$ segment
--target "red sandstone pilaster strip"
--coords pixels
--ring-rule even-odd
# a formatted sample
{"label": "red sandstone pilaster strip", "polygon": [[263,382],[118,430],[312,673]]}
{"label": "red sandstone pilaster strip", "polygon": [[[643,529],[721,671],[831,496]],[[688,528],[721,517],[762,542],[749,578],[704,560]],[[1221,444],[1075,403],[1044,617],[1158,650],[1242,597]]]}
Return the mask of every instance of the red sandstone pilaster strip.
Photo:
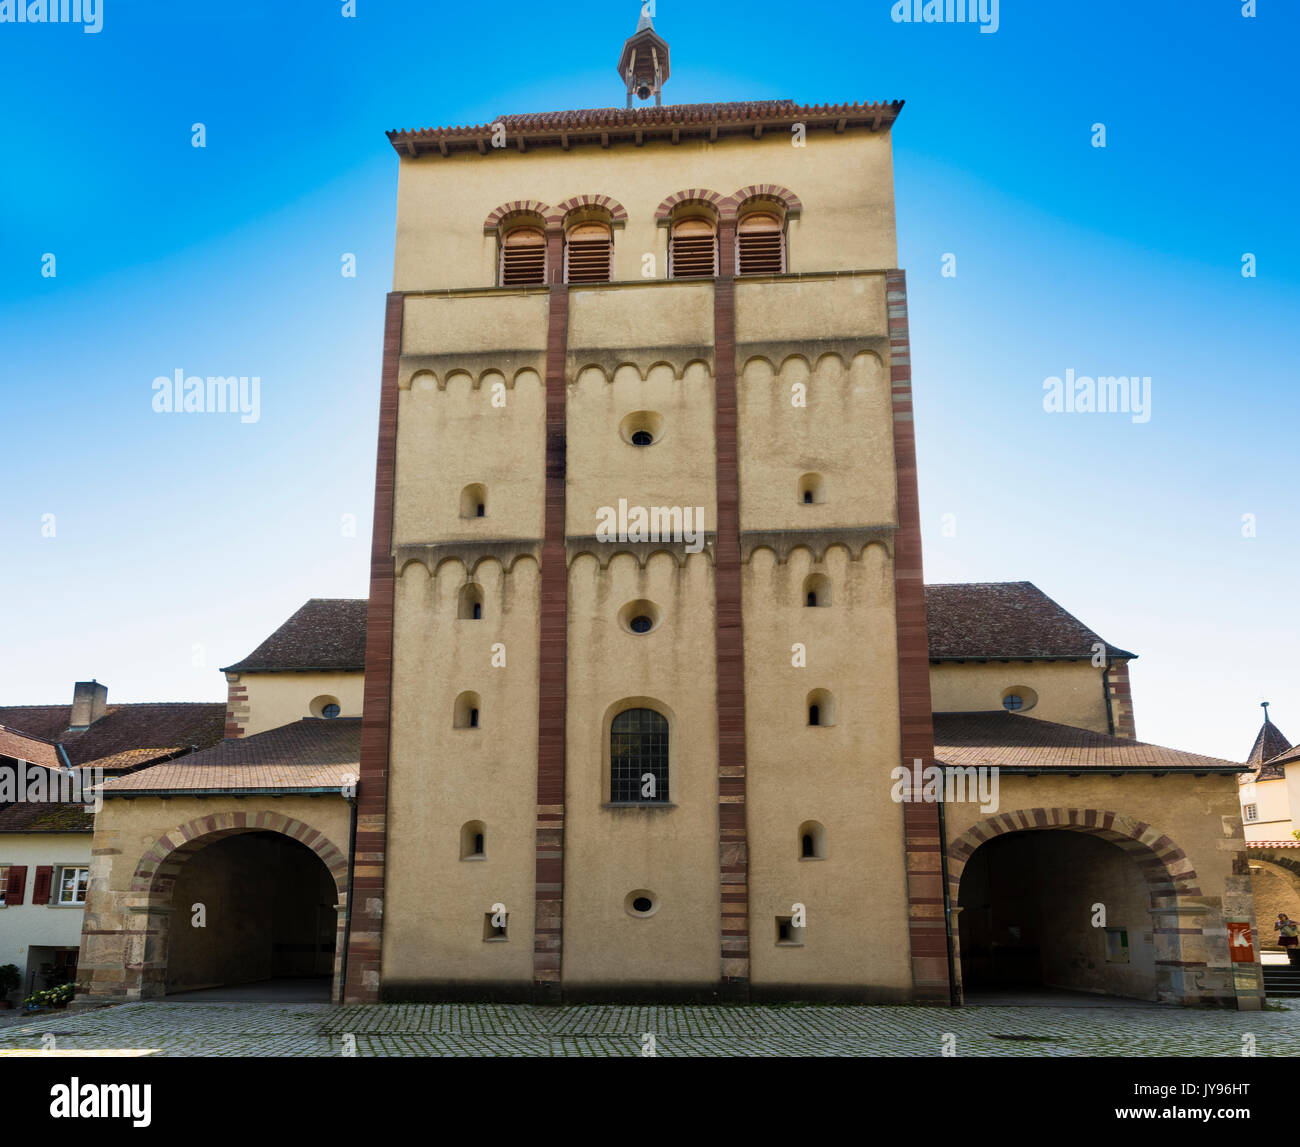
{"label": "red sandstone pilaster strip", "polygon": [[720,957],[721,981],[728,997],[747,993],[750,976],[746,807],[746,750],[741,561],[739,527],[738,412],[736,384],[734,251],[735,222],[724,218],[719,225],[720,273],[714,284],[715,399],[715,433],[717,508],[717,536],[715,569],[716,628],[715,633],[718,740],[719,864],[721,895]]}
{"label": "red sandstone pilaster strip", "polygon": [[367,615],[366,661],[358,794],[355,870],[350,896],[351,912],[347,957],[346,1002],[378,1002],[380,987],[389,755],[395,574],[392,550],[392,522],[394,505],[399,362],[404,311],[404,294],[395,291],[387,296],[381,386],[369,603]]}
{"label": "red sandstone pilaster strip", "polygon": [[[553,282],[550,291],[546,362],[546,404],[545,511],[541,569],[540,675],[538,713],[537,810],[535,846],[535,918],[533,964],[534,998],[539,1002],[560,1002],[562,977],[565,767],[566,740],[567,570],[565,543],[566,426],[566,364],[568,312],[568,286]],[[559,253],[558,231],[552,233],[551,248]]]}
{"label": "red sandstone pilaster strip", "polygon": [[[897,480],[898,518],[894,559],[900,719],[901,764],[910,769],[918,759],[925,768],[933,764],[934,750],[928,652],[910,366],[910,346],[905,275],[900,269],[886,272],[894,442]],[[949,998],[949,956],[942,902],[942,868],[938,813],[935,804],[917,802],[903,805],[911,957],[914,999],[941,1003]]]}

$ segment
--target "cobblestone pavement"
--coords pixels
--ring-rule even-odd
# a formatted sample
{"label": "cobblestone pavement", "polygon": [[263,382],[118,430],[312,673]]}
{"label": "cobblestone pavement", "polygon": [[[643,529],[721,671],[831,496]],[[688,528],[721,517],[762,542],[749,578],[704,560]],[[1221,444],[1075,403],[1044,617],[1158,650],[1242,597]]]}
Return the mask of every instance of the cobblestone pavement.
{"label": "cobblestone pavement", "polygon": [[525,1005],[428,1005],[229,1004],[151,1002],[127,1004],[83,1013],[47,1012],[34,1022],[0,1028],[0,1057],[49,1054],[73,1056],[511,1056],[641,1056],[652,1034],[658,1056],[932,1056],[942,1054],[947,1037],[957,1056],[1241,1056],[1249,1035],[1259,1056],[1300,1056],[1300,1010],[1255,1012],[1199,1011],[1136,1005],[1130,1008],[968,1007],[959,1010],[892,1006],[787,1006],[765,1007],[593,1006],[542,1008]]}

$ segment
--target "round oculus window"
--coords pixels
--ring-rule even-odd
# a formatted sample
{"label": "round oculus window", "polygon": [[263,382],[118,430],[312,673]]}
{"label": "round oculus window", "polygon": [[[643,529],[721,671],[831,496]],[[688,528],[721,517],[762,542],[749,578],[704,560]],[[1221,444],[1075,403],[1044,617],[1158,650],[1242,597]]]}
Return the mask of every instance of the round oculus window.
{"label": "round oculus window", "polygon": [[631,441],[634,446],[645,447],[652,445],[654,440],[652,435],[649,431],[643,430],[639,430],[632,434]]}
{"label": "round oculus window", "polygon": [[658,910],[660,905],[656,896],[652,891],[645,889],[635,889],[627,894],[624,900],[625,911],[631,916],[641,918],[653,916]]}
{"label": "round oculus window", "polygon": [[633,633],[642,634],[649,632],[653,627],[653,620],[649,617],[642,614],[632,618],[629,623],[629,627]]}

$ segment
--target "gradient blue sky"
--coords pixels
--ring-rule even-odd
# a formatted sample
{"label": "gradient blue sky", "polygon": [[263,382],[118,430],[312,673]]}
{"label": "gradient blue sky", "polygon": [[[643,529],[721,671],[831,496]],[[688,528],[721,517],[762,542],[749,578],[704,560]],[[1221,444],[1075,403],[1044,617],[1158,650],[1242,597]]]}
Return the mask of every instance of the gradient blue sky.
{"label": "gradient blue sky", "polygon": [[[187,4],[104,0],[104,30],[0,23],[0,374],[5,416],[0,481],[0,704],[68,702],[74,679],[98,677],[114,701],[224,699],[220,667],[246,654],[308,597],[366,594],[383,299],[391,279],[397,161],[384,129],[491,121],[499,114],[622,103],[614,62],[639,13],[636,0],[575,8],[489,7],[360,0],[350,20],[338,0]],[[778,19],[660,0],[655,24],[674,48],[670,103],[783,97],[810,103],[905,98],[894,136],[900,265],[908,270],[927,580],[1031,580],[1110,641],[1141,654],[1132,671],[1141,738],[1239,760],[1249,749],[1266,698],[1281,729],[1300,740],[1295,339],[1300,313],[1295,4],[1261,0],[1254,19],[1235,1],[1058,4],[1003,2],[996,35],[963,26],[894,24],[888,2],[804,3]],[[261,420],[153,413],[151,380],[174,371],[261,376]],[[1043,412],[1042,381],[1071,367],[1079,374],[1151,376],[1152,418]],[[208,147],[190,147],[191,123],[205,123]],[[1258,278],[1241,277],[1242,253],[1258,256]],[[342,253],[357,255],[357,278],[339,275]],[[1106,123],[1107,148],[1090,146],[1092,123]],[[43,253],[57,255],[57,278],[41,278]],[[945,252],[956,255],[957,278],[939,274]],[[1245,513],[1256,515],[1256,537],[1241,536]],[[342,515],[356,514],[355,538],[343,535]]]}

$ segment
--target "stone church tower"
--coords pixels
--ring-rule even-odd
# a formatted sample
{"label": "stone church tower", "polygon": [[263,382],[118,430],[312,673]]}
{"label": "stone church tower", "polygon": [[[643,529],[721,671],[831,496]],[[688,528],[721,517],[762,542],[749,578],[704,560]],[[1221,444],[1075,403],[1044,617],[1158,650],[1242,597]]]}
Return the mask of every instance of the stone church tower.
{"label": "stone church tower", "polygon": [[770,998],[944,999],[949,994],[935,808],[890,801],[890,769],[933,753],[912,421],[905,280],[897,266],[890,131],[902,102],[810,107],[784,101],[659,106],[670,50],[645,16],[618,61],[632,107],[507,116],[490,125],[391,132],[400,161],[395,283],[387,300],[356,860],[347,975],[349,998]]}

